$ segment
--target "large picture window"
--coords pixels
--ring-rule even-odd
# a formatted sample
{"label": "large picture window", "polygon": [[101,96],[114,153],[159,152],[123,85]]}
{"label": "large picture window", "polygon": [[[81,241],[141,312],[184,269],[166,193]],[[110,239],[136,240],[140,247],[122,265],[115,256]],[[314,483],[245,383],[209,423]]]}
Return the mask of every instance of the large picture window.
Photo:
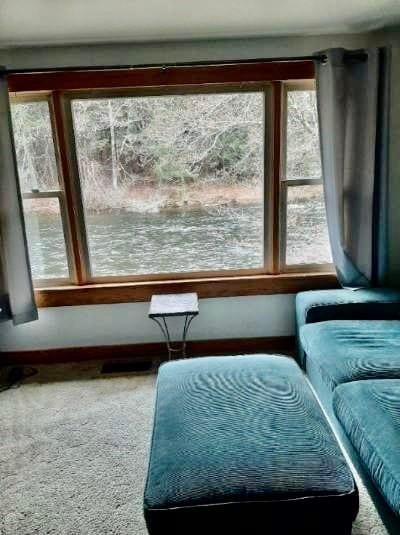
{"label": "large picture window", "polygon": [[74,135],[84,209],[91,270],[94,277],[263,268],[263,182],[264,92],[244,92],[87,99],[75,99],[71,101]]}
{"label": "large picture window", "polygon": [[146,69],[124,73],[69,73],[60,77],[48,75],[16,75],[10,81],[13,126],[33,276],[36,286],[85,285],[98,283],[256,275],[331,270],[321,174],[316,103],[311,64],[303,65],[295,62],[280,67],[260,66],[201,68],[165,73]]}

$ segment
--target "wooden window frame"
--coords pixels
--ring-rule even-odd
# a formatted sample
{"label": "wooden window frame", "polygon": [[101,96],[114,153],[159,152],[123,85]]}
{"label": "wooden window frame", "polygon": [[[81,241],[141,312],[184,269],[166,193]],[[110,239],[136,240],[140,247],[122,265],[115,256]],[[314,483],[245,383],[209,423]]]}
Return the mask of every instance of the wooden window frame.
{"label": "wooden window frame", "polygon": [[[65,193],[61,188],[56,190],[40,191],[31,190],[33,191],[26,193],[22,193],[22,199],[25,200],[48,199],[57,199],[60,213],[61,224],[64,240],[69,274],[73,273],[74,269],[74,266],[72,258],[71,243],[72,243],[69,229],[68,221],[65,198]],[[46,279],[44,278],[35,280],[35,288],[52,286],[56,285],[61,286],[71,284],[71,277],[67,278],[58,278]]]}
{"label": "wooden window frame", "polygon": [[279,259],[280,273],[317,272],[334,272],[333,264],[329,263],[297,264],[286,264],[286,254],[287,242],[286,238],[287,224],[287,205],[288,189],[291,187],[313,185],[322,185],[322,179],[310,178],[287,179],[286,175],[287,137],[287,99],[289,91],[296,91],[315,90],[315,80],[313,79],[284,82],[282,86],[282,100],[281,151],[280,163],[281,173],[279,183],[279,218],[280,222],[279,255]]}
{"label": "wooden window frame", "polygon": [[[283,230],[282,209],[282,171],[284,146],[283,139],[285,93],[288,82],[302,84],[311,82],[314,77],[314,67],[311,61],[284,62],[204,66],[189,66],[158,68],[138,68],[126,70],[10,74],[8,81],[11,98],[26,101],[47,99],[49,103],[61,190],[56,192],[61,206],[65,206],[63,224],[71,280],[52,280],[40,281],[40,287],[35,283],[38,306],[53,306],[140,301],[147,300],[157,291],[197,291],[201,297],[213,297],[278,293],[291,293],[303,289],[332,287],[337,285],[336,276],[328,271],[332,266],[297,266],[292,270],[281,263]],[[103,98],[124,96],[209,93],[252,90],[263,92],[265,108],[271,117],[269,131],[265,122],[264,165],[264,265],[261,269],[227,270],[125,276],[95,277],[91,275],[90,260],[72,121],[71,100],[78,98]]]}

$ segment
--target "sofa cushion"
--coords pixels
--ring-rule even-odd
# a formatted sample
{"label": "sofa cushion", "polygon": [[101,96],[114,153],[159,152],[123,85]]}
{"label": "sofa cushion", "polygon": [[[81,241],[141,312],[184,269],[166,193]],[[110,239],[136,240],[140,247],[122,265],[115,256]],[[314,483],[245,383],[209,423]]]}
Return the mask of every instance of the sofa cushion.
{"label": "sofa cushion", "polygon": [[305,365],[305,354],[300,342],[299,331],[304,324],[334,320],[372,319],[377,320],[382,319],[389,320],[400,319],[400,291],[390,289],[381,288],[377,289],[368,289],[350,290],[346,289],[306,291],[298,293],[296,297],[296,326],[297,348],[299,361],[304,368]]}
{"label": "sofa cushion", "polygon": [[341,320],[343,321],[330,321],[305,325],[300,330],[301,343],[306,355],[306,368],[311,365],[315,371],[317,367],[326,385],[333,391],[336,386],[345,382],[377,378],[400,378],[400,321],[376,321],[372,320],[358,321]]}
{"label": "sofa cushion", "polygon": [[301,370],[292,358],[270,355],[201,358],[171,362],[162,366],[159,372],[153,436],[144,504],[147,525],[150,534],[225,533],[321,533],[322,525],[325,533],[350,532],[351,522],[357,511],[357,491],[351,474],[330,427]]}
{"label": "sofa cushion", "polygon": [[390,379],[386,380],[370,380],[340,385],[334,392],[333,405],[336,416],[342,425],[349,439],[358,453],[366,469],[390,507],[398,516],[400,513],[400,379]]}

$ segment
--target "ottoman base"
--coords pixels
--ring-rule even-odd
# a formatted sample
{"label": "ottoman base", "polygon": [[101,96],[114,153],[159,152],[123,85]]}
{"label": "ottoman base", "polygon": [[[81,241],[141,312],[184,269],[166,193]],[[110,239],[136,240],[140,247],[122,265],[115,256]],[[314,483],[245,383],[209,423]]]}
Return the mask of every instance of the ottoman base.
{"label": "ottoman base", "polygon": [[305,533],[309,535],[332,534],[348,534],[358,509],[358,495],[352,476],[334,436],[301,370],[292,358],[270,355],[251,355],[236,357],[211,357],[172,362],[162,366],[159,373],[153,437],[144,502],[145,517],[150,535],[203,533],[207,535],[275,533],[284,534]]}
{"label": "ottoman base", "polygon": [[[227,504],[221,505],[154,511],[147,510],[145,515],[147,527],[150,534],[197,535],[291,535],[351,535],[353,516],[340,518],[332,518],[332,503],[326,511],[323,506],[299,500],[295,503],[281,502],[267,504],[262,502],[256,503]],[[341,506],[338,502],[338,512]]]}

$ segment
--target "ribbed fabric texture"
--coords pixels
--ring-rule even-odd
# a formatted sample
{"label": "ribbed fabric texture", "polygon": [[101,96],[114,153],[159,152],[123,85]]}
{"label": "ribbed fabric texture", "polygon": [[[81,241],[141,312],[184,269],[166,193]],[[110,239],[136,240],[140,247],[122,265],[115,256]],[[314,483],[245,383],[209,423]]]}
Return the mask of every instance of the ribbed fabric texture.
{"label": "ribbed fabric texture", "polygon": [[255,355],[246,356],[201,358],[169,363],[161,367],[158,380],[154,428],[145,498],[145,509],[148,521],[152,511],[230,503],[242,504],[251,501],[261,502],[293,500],[300,498],[314,498],[318,510],[318,498],[325,501],[322,510],[332,498],[332,509],[343,512],[343,518],[349,518],[357,508],[357,494],[352,476],[331,430],[300,369],[293,359],[281,356]]}
{"label": "ribbed fabric texture", "polygon": [[299,332],[302,326],[308,323],[336,320],[400,320],[400,291],[382,288],[374,289],[360,289],[355,291],[346,289],[330,290],[320,290],[301,292],[296,295],[296,319],[298,351],[300,361],[304,368],[306,356],[299,340]]}
{"label": "ribbed fabric texture", "polygon": [[335,390],[333,401],[334,410],[348,437],[358,452],[366,469],[389,505],[396,514],[400,516],[400,379],[370,380],[353,383],[343,384]]}
{"label": "ribbed fabric texture", "polygon": [[318,367],[321,375],[328,387],[333,391],[336,386],[345,382],[375,378],[400,378],[400,321],[383,321],[365,320],[359,321],[341,320],[316,323],[303,326],[300,331],[301,343],[307,355],[306,367]]}
{"label": "ribbed fabric texture", "polygon": [[[300,324],[339,319],[362,319],[400,319],[400,291],[382,288],[368,289],[350,290],[346,289],[332,290],[319,290],[303,292],[298,293],[296,297],[297,317]],[[355,305],[362,305],[358,307]]]}

